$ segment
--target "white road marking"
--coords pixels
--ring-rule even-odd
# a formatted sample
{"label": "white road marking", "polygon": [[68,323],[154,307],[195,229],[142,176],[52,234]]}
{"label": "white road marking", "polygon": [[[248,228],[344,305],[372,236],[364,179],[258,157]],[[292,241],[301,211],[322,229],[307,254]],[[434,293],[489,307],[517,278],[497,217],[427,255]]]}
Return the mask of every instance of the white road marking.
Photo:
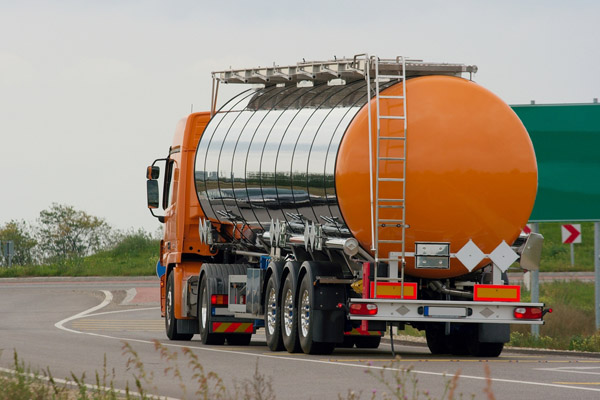
{"label": "white road marking", "polygon": [[126,296],[122,302],[121,301],[121,305],[126,305],[130,303],[135,297],[137,293],[137,291],[135,288],[131,288],[126,290]]}
{"label": "white road marking", "polygon": [[[195,350],[254,357],[286,360],[300,362],[305,362],[346,367],[377,370],[400,371],[400,368],[394,368],[379,366],[337,362],[333,361],[275,355],[264,354],[235,350],[229,350],[211,347],[184,345],[160,342],[164,346],[176,348],[186,348]],[[107,298],[99,305],[83,312],[63,320],[55,324],[57,328],[76,333],[120,341],[154,345],[154,341],[113,336],[89,332],[81,332],[62,327],[63,324],[72,320],[85,317],[92,312],[102,308],[112,301],[112,294],[104,289],[103,292]],[[493,383],[503,383],[518,384],[549,387],[597,392],[600,392],[600,388],[591,388],[549,383],[517,380],[497,378],[490,378]],[[412,370],[410,371],[416,374],[445,377],[451,376],[451,374],[441,373],[428,371]],[[461,375],[459,379],[469,379],[483,381],[489,380],[484,376]],[[131,312],[138,311],[137,309],[129,309],[122,312]]]}
{"label": "white road marking", "polygon": [[81,318],[95,311],[103,308],[108,305],[112,301],[113,297],[112,293],[110,291],[102,290],[105,296],[104,301],[98,305],[89,309],[67,318],[60,321],[55,324],[56,328],[74,333],[80,334],[84,332],[82,332],[63,327],[63,325],[68,322],[77,319]]}
{"label": "white road marking", "polygon": [[[557,372],[562,372],[580,374],[596,375],[600,375],[600,367],[559,367],[555,368],[536,368],[536,370],[548,371]],[[595,370],[598,372],[588,372],[588,370]]]}

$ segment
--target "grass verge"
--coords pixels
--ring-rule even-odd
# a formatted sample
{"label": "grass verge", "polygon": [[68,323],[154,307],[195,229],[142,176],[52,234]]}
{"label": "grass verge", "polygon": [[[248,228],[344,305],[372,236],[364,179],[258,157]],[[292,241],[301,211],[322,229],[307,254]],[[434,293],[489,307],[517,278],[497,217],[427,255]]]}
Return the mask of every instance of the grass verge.
{"label": "grass verge", "polygon": [[[512,325],[510,346],[600,352],[600,331],[595,330],[594,295],[594,284],[589,282],[569,281],[556,281],[540,284],[540,301],[546,304],[546,306],[552,308],[553,312],[544,316],[545,324],[540,327],[540,336],[536,337],[531,335],[531,327],[527,325]],[[526,291],[522,293],[523,301],[530,301],[530,293]]]}
{"label": "grass verge", "polygon": [[60,263],[54,263],[46,265],[15,266],[10,268],[0,268],[0,277],[62,276],[146,276],[155,274],[155,268],[159,255],[159,241],[140,233],[125,236],[113,249],[101,251],[88,257],[70,259]]}

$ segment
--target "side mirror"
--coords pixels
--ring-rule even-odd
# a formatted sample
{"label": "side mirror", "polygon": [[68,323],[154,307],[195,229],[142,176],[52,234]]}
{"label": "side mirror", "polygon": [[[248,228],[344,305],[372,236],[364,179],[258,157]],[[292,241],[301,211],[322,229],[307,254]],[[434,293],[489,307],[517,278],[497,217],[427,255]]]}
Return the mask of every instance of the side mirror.
{"label": "side mirror", "polygon": [[150,179],[152,180],[147,180],[147,203],[149,209],[157,209],[159,206],[159,188],[158,181],[154,179]]}
{"label": "side mirror", "polygon": [[160,174],[160,168],[157,166],[148,166],[146,172],[146,176],[148,180],[155,180],[159,178]]}

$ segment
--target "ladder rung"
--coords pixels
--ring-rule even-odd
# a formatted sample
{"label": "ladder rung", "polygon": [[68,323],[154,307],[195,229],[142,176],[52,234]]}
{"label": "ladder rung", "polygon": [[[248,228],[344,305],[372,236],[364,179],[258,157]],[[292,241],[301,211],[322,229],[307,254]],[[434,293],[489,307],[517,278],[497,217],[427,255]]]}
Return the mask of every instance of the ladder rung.
{"label": "ladder rung", "polygon": [[402,205],[378,205],[378,208],[384,208],[397,209],[401,209],[405,207]]}
{"label": "ladder rung", "polygon": [[381,161],[383,160],[398,161],[405,161],[405,158],[403,157],[379,157],[380,162]]}
{"label": "ladder rung", "polygon": [[401,240],[379,240],[376,242],[381,243],[392,243],[399,244],[404,242]]}
{"label": "ladder rung", "polygon": [[380,140],[404,140],[407,138],[403,137],[387,136],[378,136],[377,138]]}
{"label": "ladder rung", "polygon": [[404,203],[405,201],[405,199],[395,199],[381,198],[377,200],[380,202],[399,202]]}
{"label": "ladder rung", "polygon": [[401,219],[380,219],[379,218],[378,223],[402,223],[405,221]]}
{"label": "ladder rung", "polygon": [[403,182],[406,180],[403,178],[377,178],[378,181],[383,182]]}
{"label": "ladder rung", "polygon": [[[395,278],[381,277],[377,277],[376,280],[379,281],[391,281],[402,282],[402,279],[400,278]],[[378,259],[378,261],[389,261],[391,260],[389,259]],[[393,259],[391,261],[400,261],[397,259],[393,260]],[[375,281],[375,279],[374,279],[371,281]]]}
{"label": "ladder rung", "polygon": [[396,95],[379,95],[379,98],[382,99],[404,99],[404,96]]}
{"label": "ladder rung", "polygon": [[382,119],[399,120],[404,120],[405,118],[404,116],[388,115],[380,115],[379,118]]}
{"label": "ladder rung", "polygon": [[376,77],[382,79],[404,79],[404,75],[394,75],[384,74],[380,74]]}

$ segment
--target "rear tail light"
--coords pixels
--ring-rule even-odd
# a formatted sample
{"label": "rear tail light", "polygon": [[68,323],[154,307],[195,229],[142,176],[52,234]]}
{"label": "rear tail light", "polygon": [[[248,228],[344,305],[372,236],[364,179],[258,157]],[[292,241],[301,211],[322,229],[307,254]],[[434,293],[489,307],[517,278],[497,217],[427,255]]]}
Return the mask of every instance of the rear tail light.
{"label": "rear tail light", "polygon": [[228,295],[217,295],[213,294],[212,296],[211,294],[211,304],[214,305],[228,305]]}
{"label": "rear tail light", "polygon": [[354,303],[350,305],[350,314],[359,315],[376,315],[378,311],[378,309],[377,305],[368,303]]}
{"label": "rear tail light", "polygon": [[514,309],[514,314],[515,318],[520,319],[541,319],[543,315],[542,307],[518,307]]}

